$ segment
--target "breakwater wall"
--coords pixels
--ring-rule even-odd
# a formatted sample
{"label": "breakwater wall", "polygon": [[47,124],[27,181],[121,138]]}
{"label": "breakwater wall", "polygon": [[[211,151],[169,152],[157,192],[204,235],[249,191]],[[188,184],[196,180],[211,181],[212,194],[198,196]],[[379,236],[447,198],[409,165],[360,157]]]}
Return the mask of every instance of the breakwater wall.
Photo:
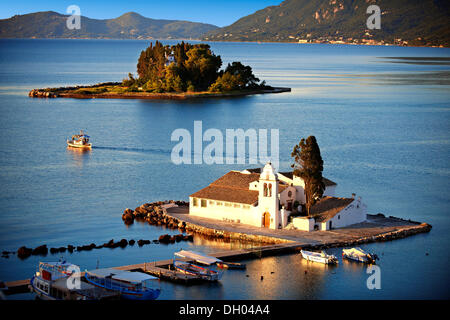
{"label": "breakwater wall", "polygon": [[2,258],[7,258],[11,255],[17,254],[18,258],[25,259],[33,255],[45,256],[48,254],[69,253],[94,250],[98,249],[107,248],[113,249],[118,248],[124,248],[128,246],[133,246],[136,244],[140,247],[151,244],[170,244],[182,241],[193,241],[193,235],[186,232],[185,224],[165,214],[164,206],[177,205],[182,206],[187,204],[181,201],[158,201],[160,202],[146,203],[132,210],[128,208],[124,211],[122,218],[125,224],[130,225],[136,220],[145,221],[153,225],[164,226],[170,229],[178,229],[180,233],[174,235],[164,234],[153,240],[145,239],[133,240],[121,239],[117,241],[112,239],[102,244],[89,243],[89,244],[75,246],[70,244],[66,246],[48,248],[47,244],[43,244],[33,248],[25,246],[20,247],[17,251],[2,251]]}

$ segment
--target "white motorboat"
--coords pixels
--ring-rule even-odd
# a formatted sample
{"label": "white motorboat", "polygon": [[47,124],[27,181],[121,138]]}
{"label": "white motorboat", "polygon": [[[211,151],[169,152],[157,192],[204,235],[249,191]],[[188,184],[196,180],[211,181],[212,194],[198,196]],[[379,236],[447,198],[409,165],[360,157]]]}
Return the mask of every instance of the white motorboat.
{"label": "white motorboat", "polygon": [[378,258],[379,257],[375,254],[369,253],[358,247],[355,248],[345,249],[344,248],[342,254],[343,258],[344,258],[355,261],[368,264],[375,264],[375,262]]}
{"label": "white motorboat", "polygon": [[303,258],[309,261],[317,262],[327,264],[337,264],[338,262],[337,258],[333,255],[329,255],[325,252],[324,251],[318,252],[316,252],[301,250],[301,254]]}

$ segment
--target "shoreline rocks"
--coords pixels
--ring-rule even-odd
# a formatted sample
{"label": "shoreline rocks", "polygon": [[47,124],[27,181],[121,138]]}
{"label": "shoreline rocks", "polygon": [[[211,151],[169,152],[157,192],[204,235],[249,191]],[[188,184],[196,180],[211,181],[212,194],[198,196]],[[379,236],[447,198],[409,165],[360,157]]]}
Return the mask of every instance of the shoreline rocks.
{"label": "shoreline rocks", "polygon": [[[39,246],[34,249],[23,246],[17,250],[17,255],[19,259],[23,260],[33,255],[40,255],[44,256],[48,254],[55,254],[67,252],[71,254],[75,251],[77,252],[90,251],[97,249],[107,248],[114,249],[119,247],[123,249],[128,246],[133,246],[137,243],[139,247],[152,244],[170,244],[182,241],[193,241],[193,234],[184,234],[182,233],[173,235],[165,234],[160,236],[159,239],[149,240],[145,239],[133,240],[122,239],[116,243],[113,239],[101,245],[97,245],[94,243],[87,245],[83,245],[77,246],[69,245],[65,247],[52,248],[48,249],[47,245],[43,245]],[[4,258],[9,258],[9,254],[14,254],[14,252],[3,251],[2,256]]]}
{"label": "shoreline rocks", "polygon": [[17,254],[20,259],[24,259],[30,257],[33,251],[33,249],[23,246],[18,249]]}
{"label": "shoreline rocks", "polygon": [[29,97],[46,98],[54,98],[58,97],[58,95],[52,92],[39,89],[34,89],[30,91],[28,95]]}
{"label": "shoreline rocks", "polygon": [[66,87],[32,89],[27,96],[35,98],[68,98],[89,99],[94,98],[117,99],[146,99],[169,100],[183,100],[207,98],[225,98],[239,96],[244,96],[258,94],[268,94],[275,93],[290,92],[292,88],[278,87],[274,87],[262,89],[244,90],[237,92],[228,92],[212,93],[207,91],[199,92],[185,92],[181,93],[171,92],[158,93],[148,92],[108,92],[107,89],[99,91],[83,90],[78,89],[92,89],[104,86],[116,86],[122,84],[119,82],[107,82],[94,85],[86,85]]}
{"label": "shoreline rocks", "polygon": [[134,220],[140,221],[144,221],[151,225],[165,226],[171,229],[178,229],[183,232],[186,230],[186,223],[170,216],[166,215],[165,210],[161,207],[164,205],[168,205],[173,204],[179,206],[188,206],[190,203],[183,201],[177,201],[172,200],[168,201],[162,201],[150,203],[146,203],[138,207],[133,210],[129,208],[125,209],[122,215],[122,219],[126,225],[134,224]]}

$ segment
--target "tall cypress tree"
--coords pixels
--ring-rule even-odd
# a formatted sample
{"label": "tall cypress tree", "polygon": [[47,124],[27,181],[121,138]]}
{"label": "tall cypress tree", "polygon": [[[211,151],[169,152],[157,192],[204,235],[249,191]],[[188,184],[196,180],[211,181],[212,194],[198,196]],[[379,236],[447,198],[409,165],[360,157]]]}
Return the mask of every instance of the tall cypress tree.
{"label": "tall cypress tree", "polygon": [[316,203],[317,199],[321,198],[325,189],[322,176],[323,166],[323,161],[320,153],[320,149],[314,136],[309,136],[306,140],[302,138],[299,144],[295,146],[291,155],[294,159],[294,164],[290,166],[294,169],[293,173],[303,179],[305,184],[305,194],[307,215],[310,215],[310,208]]}

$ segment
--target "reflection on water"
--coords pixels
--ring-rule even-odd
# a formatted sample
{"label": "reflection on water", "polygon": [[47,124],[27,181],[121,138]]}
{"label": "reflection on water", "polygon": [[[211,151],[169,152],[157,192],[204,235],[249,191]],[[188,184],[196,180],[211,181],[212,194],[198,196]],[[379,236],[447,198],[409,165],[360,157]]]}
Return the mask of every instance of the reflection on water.
{"label": "reflection on water", "polygon": [[77,148],[67,147],[66,149],[67,153],[71,156],[73,162],[77,167],[81,169],[91,156],[91,149],[81,148]]}
{"label": "reflection on water", "polygon": [[391,63],[403,63],[407,64],[426,65],[450,65],[450,58],[448,57],[379,57],[379,59],[385,59],[378,62]]}
{"label": "reflection on water", "polygon": [[[259,247],[265,244],[258,245],[257,243],[228,239],[220,239],[210,236],[195,233],[193,240],[192,245],[195,246],[197,251],[209,254],[224,251],[232,250],[251,249]],[[164,225],[157,226],[148,224],[149,223],[142,219],[135,219],[135,223],[137,223],[141,226],[159,230],[161,235],[165,232],[172,234],[181,233],[183,232],[178,229],[171,229]],[[130,227],[125,224],[125,226]]]}

